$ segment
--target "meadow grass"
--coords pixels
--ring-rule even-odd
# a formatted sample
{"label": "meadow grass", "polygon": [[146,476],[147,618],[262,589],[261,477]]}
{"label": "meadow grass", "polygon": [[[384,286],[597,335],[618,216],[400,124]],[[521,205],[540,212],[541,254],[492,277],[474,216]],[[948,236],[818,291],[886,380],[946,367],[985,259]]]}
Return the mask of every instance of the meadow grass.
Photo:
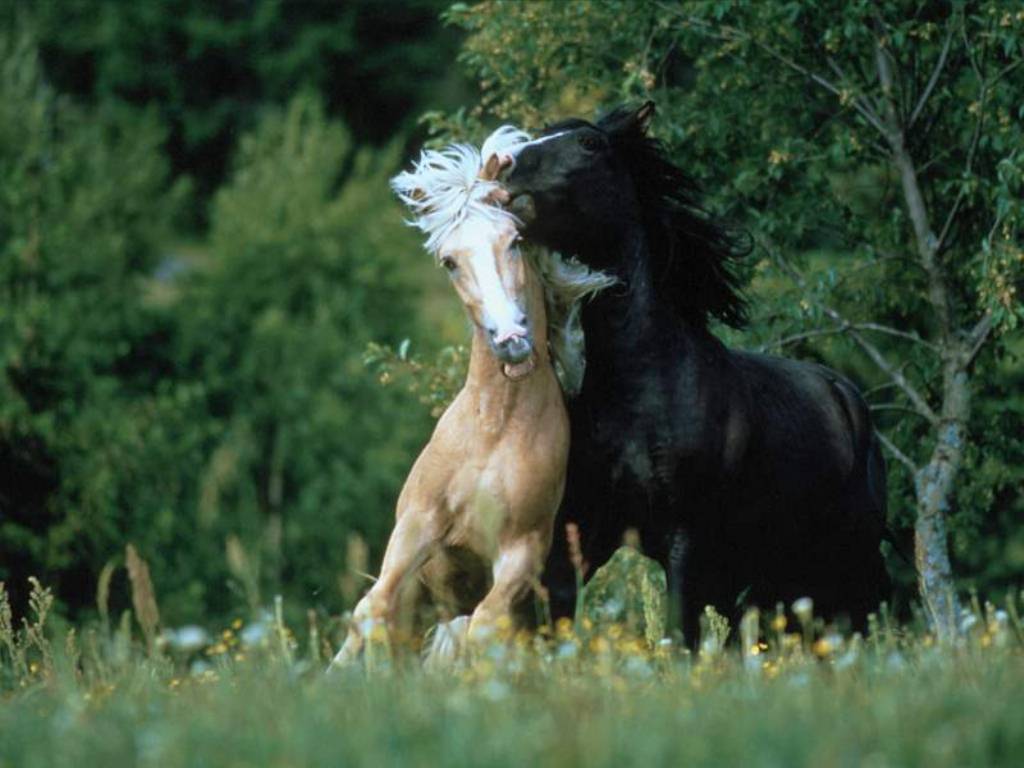
{"label": "meadow grass", "polygon": [[272,617],[258,632],[238,621],[189,654],[132,640],[129,621],[111,632],[95,627],[57,639],[46,628],[45,590],[37,587],[33,615],[20,630],[0,615],[0,767],[105,766],[671,765],[744,766],[1018,766],[1024,763],[1024,649],[1018,615],[975,603],[958,644],[940,648],[929,634],[877,621],[867,638],[840,636],[807,615],[800,624],[782,614],[747,617],[728,644],[722,619],[709,616],[701,652],[692,655],[667,642],[652,645],[621,623],[563,622],[540,634],[517,633],[505,625],[487,642],[442,671],[425,671],[413,655],[392,654],[380,643],[366,665],[329,675],[316,641],[300,649],[288,628]]}

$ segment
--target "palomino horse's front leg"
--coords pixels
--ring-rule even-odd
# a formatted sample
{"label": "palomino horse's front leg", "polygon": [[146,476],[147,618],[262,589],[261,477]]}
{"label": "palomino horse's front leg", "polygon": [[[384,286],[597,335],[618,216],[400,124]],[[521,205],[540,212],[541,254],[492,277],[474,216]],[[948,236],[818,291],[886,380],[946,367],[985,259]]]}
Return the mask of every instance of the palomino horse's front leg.
{"label": "palomino horse's front leg", "polygon": [[331,667],[343,665],[357,659],[363,648],[367,637],[375,625],[382,624],[389,628],[393,625],[398,605],[399,592],[429,556],[431,550],[440,539],[442,533],[432,519],[433,515],[409,510],[398,518],[387,545],[379,578],[357,605],[353,613],[351,625],[344,644],[331,663]]}
{"label": "palomino horse's front leg", "polygon": [[490,630],[502,616],[509,616],[515,604],[538,583],[550,539],[535,531],[501,546],[493,567],[494,579],[492,588],[473,612],[469,626],[468,635],[470,639],[484,639]]}

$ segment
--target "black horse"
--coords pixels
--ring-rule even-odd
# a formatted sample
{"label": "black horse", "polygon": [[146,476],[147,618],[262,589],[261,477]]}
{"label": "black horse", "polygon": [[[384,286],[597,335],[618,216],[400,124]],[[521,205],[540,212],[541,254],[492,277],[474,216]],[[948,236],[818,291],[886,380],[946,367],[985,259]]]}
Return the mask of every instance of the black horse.
{"label": "black horse", "polygon": [[[696,642],[699,613],[709,603],[728,617],[745,605],[768,606],[809,595],[821,615],[847,615],[857,629],[888,594],[891,584],[878,546],[885,533],[886,472],[866,404],[853,383],[824,366],[727,349],[707,328],[710,317],[739,328],[745,322],[745,305],[733,270],[746,245],[698,206],[694,183],[667,159],[660,143],[645,134],[654,106],[650,102],[638,110],[618,109],[594,124],[577,118],[558,123],[519,152],[505,185],[525,222],[525,237],[615,275],[621,283],[598,296],[582,312],[587,364],[582,390],[570,404],[572,439],[566,491],[558,531],[569,521],[579,524],[584,557],[595,567],[609,558],[628,527],[639,531],[643,548],[666,568],[687,639]],[[544,575],[556,615],[571,612],[575,583],[565,543],[558,535]]]}

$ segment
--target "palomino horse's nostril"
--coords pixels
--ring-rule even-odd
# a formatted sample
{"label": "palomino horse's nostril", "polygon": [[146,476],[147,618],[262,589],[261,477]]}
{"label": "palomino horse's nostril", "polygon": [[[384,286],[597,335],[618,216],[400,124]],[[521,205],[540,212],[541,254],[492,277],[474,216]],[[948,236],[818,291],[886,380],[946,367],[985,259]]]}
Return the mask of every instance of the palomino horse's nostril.
{"label": "palomino horse's nostril", "polygon": [[495,345],[498,358],[504,362],[514,364],[522,362],[528,359],[532,353],[532,344],[529,338],[524,335],[513,335],[504,339],[502,342]]}
{"label": "palomino horse's nostril", "polygon": [[519,326],[503,333],[499,336],[495,336],[494,332],[490,332],[494,344],[499,347],[504,346],[516,341],[525,340],[527,333],[525,326],[519,323]]}

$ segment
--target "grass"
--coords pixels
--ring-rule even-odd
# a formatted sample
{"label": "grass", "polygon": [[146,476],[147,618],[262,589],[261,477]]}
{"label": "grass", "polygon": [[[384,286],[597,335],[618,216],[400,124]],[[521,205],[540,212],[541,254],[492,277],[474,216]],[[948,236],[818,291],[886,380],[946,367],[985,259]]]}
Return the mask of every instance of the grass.
{"label": "grass", "polygon": [[666,642],[651,645],[623,623],[566,622],[535,636],[501,627],[489,643],[444,672],[427,672],[409,655],[392,656],[379,646],[373,664],[327,677],[316,640],[300,649],[289,629],[272,616],[246,626],[239,621],[188,654],[160,642],[147,655],[145,642],[132,640],[130,622],[111,632],[96,626],[58,638],[47,627],[47,593],[36,585],[31,619],[16,631],[0,606],[0,763],[3,768],[111,766],[269,766],[510,765],[975,766],[1021,765],[1024,755],[1024,643],[1012,601],[1005,612],[974,602],[959,644],[940,648],[927,633],[876,622],[868,638],[839,636],[801,610],[798,624],[783,614],[747,617],[729,644],[723,619],[709,615],[701,652],[693,656]]}

